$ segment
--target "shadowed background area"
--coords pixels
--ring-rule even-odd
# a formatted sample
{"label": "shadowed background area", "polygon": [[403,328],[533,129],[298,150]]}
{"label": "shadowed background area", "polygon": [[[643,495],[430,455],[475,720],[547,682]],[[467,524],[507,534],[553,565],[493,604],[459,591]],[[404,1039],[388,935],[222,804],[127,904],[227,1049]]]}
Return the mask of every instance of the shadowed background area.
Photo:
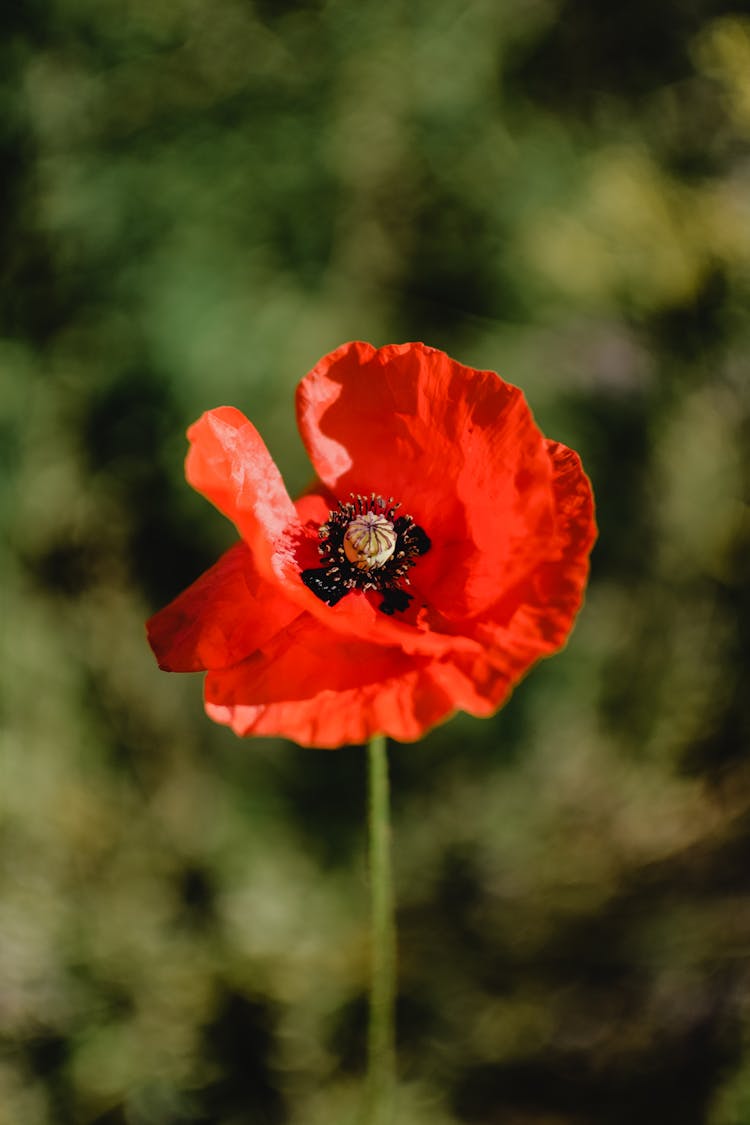
{"label": "shadowed background area", "polygon": [[360,748],[318,753],[275,740],[241,742],[203,717],[199,678],[159,674],[144,641],[143,622],[232,542],[232,528],[183,482],[184,428],[205,409],[229,402],[258,424],[293,492],[310,476],[293,420],[293,386],[324,352],[353,337],[381,344],[417,338],[522,386],[545,433],[579,449],[597,494],[600,529],[587,605],[565,652],[535,669],[492,721],[458,717],[415,746],[392,746],[400,953],[400,1125],[740,1125],[750,1122],[750,971],[749,546],[750,20],[723,0],[608,5],[591,0],[364,0],[31,0],[0,15],[0,504],[2,508],[2,771],[0,804],[0,1121],[15,1125],[327,1125],[356,1121],[363,1073],[368,954],[364,827],[365,762]]}

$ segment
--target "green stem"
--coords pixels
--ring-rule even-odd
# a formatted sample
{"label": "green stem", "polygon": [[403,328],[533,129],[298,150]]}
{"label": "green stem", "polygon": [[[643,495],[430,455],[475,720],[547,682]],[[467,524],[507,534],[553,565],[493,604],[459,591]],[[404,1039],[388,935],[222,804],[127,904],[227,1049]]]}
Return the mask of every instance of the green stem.
{"label": "green stem", "polygon": [[385,736],[377,735],[370,740],[368,749],[369,769],[369,864],[370,868],[372,957],[368,1049],[368,1075],[367,1088],[368,1102],[367,1125],[390,1125],[393,1120],[393,1103],[395,1087],[395,1054],[394,1039],[396,939],[391,861],[388,765]]}

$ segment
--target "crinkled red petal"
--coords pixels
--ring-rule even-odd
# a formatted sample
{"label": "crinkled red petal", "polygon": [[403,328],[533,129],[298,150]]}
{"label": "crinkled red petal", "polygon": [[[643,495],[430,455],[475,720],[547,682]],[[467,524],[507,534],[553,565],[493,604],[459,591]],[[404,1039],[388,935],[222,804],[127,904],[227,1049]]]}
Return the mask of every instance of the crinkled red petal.
{"label": "crinkled red petal", "polygon": [[504,593],[481,620],[476,622],[472,635],[486,646],[493,663],[513,680],[517,680],[537,659],[558,650],[565,642],[582,603],[589,570],[589,555],[597,534],[591,485],[575,452],[559,443],[548,441],[546,445],[553,472],[553,492],[555,503],[555,523],[547,554],[524,583]]}
{"label": "crinkled red petal", "polygon": [[284,639],[278,638],[267,650],[233,668],[208,674],[205,685],[206,713],[215,721],[229,725],[238,735],[284,736],[302,745],[329,748],[363,742],[378,732],[402,741],[417,740],[429,729],[459,708],[478,715],[490,715],[509,688],[503,676],[481,659],[436,660],[408,657],[401,651],[342,639],[340,635],[323,632],[317,622],[306,616],[295,622]]}
{"label": "crinkled red petal", "polygon": [[167,606],[147,621],[148,639],[162,670],[183,672],[224,668],[242,661],[290,624],[300,613],[299,607],[289,601],[278,586],[262,577],[247,545],[241,541],[224,554],[219,561]]}
{"label": "crinkled red petal", "polygon": [[478,616],[497,599],[498,586],[508,588],[524,580],[546,554],[554,523],[551,468],[544,440],[519,389],[504,382],[496,373],[466,368],[439,351],[418,343],[377,348],[357,342],[345,345],[322,360],[298,387],[297,407],[300,430],[319,478],[333,491],[344,498],[350,491],[396,497],[429,535],[433,547],[415,568],[413,582],[425,601],[451,623]]}

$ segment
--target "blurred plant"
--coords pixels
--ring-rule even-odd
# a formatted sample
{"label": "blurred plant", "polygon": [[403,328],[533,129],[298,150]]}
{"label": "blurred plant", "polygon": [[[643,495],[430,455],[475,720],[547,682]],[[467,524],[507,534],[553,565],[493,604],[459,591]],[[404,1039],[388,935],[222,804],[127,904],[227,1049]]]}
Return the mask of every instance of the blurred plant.
{"label": "blurred plant", "polygon": [[355,1119],[365,1064],[368,962],[361,798],[368,760],[357,748],[316,757],[284,739],[259,739],[247,755],[224,726],[202,722],[199,696],[183,677],[154,676],[141,621],[208,568],[230,544],[231,527],[183,485],[183,428],[217,402],[245,402],[295,497],[311,472],[287,405],[299,374],[341,339],[426,339],[476,368],[498,366],[524,388],[541,428],[580,452],[597,491],[600,531],[587,604],[565,654],[529,675],[494,719],[457,715],[413,747],[391,746],[400,953],[398,1015],[403,1124],[746,1125],[750,1038],[750,854],[749,317],[747,18],[735,0],[639,0],[614,8],[593,0],[415,0],[414,5],[343,0],[47,0],[0,11],[0,662],[0,1118],[31,1125],[319,1125]]}

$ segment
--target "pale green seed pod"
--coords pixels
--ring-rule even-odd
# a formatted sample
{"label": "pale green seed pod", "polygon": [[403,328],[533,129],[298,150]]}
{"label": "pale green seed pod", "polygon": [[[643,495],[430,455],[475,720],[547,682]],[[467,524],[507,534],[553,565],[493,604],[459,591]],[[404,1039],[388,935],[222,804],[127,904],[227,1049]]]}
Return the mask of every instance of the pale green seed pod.
{"label": "pale green seed pod", "polygon": [[370,512],[366,512],[353,519],[347,526],[343,541],[344,551],[349,562],[358,569],[369,571],[383,566],[393,555],[397,541],[397,535],[393,525],[385,516]]}

